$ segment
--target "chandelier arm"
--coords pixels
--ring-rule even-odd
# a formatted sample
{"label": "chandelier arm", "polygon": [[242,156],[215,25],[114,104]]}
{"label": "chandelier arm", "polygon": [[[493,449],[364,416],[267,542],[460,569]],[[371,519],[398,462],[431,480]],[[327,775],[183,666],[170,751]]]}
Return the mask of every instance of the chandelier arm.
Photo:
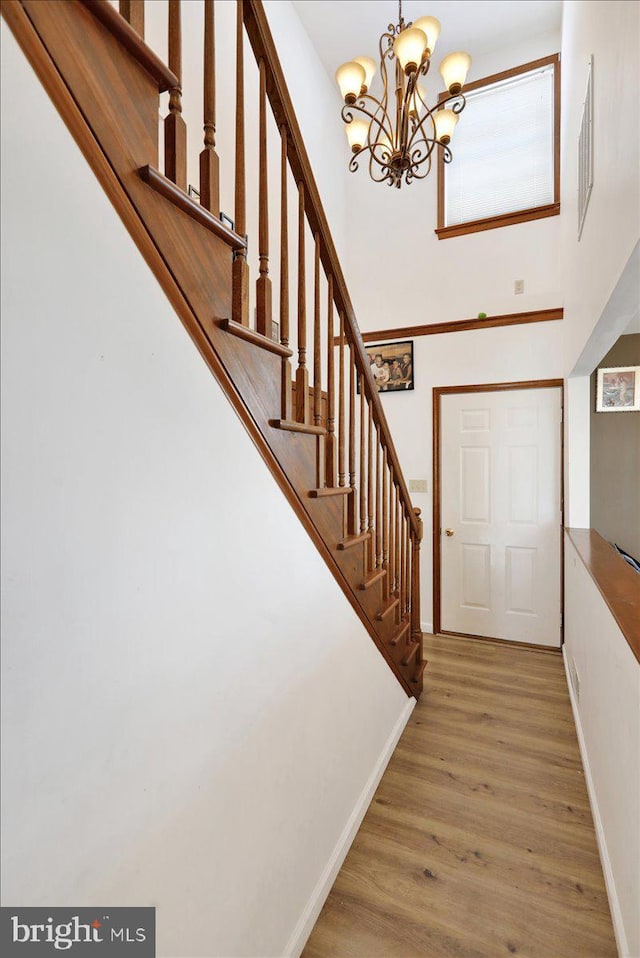
{"label": "chandelier arm", "polygon": [[[360,113],[362,113],[370,119],[371,124],[375,123],[378,129],[385,133],[392,142],[393,132],[391,126],[391,122],[382,104],[373,97],[367,94],[360,97],[361,100],[352,105],[345,105],[342,110],[341,115],[345,124],[349,124],[356,118],[353,112],[354,109]],[[363,105],[365,99],[371,100],[377,106],[376,113],[373,113]],[[383,113],[382,119],[378,114],[381,109]],[[385,119],[388,124],[388,128],[385,127]]]}
{"label": "chandelier arm", "polygon": [[431,108],[427,107],[425,103],[421,100],[426,111],[425,114],[416,125],[408,145],[409,149],[420,130],[425,140],[429,140],[423,127],[428,118],[432,120],[434,132],[435,132],[435,124],[434,115],[446,104],[453,100],[457,101],[451,109],[459,116],[466,104],[466,100],[462,94],[458,94],[447,97]]}

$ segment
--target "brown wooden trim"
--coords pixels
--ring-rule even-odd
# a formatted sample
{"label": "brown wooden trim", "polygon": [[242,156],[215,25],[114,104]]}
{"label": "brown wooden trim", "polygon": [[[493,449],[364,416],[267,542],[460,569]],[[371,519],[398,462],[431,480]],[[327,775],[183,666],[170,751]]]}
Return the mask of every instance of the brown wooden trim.
{"label": "brown wooden trim", "polygon": [[[442,334],[548,321],[563,320],[564,311],[562,307],[491,316],[484,319],[472,319],[402,327],[364,332],[362,336],[364,343],[388,340],[412,338],[428,335]],[[333,342],[338,345],[337,339]]]}
{"label": "brown wooden trim", "polygon": [[551,65],[558,65],[560,61],[560,54],[556,53],[540,58],[528,62],[465,84],[463,91],[465,95],[478,89],[508,80],[520,75]]}
{"label": "brown wooden trim", "polygon": [[503,646],[513,647],[522,651],[531,651],[549,654],[562,655],[561,647],[550,646],[486,636],[443,630],[437,634],[442,636],[459,637],[482,641],[491,644]]}
{"label": "brown wooden trim", "polygon": [[375,629],[311,517],[306,511],[291,481],[284,471],[235,385],[223,362],[214,349],[205,328],[201,325],[196,311],[160,249],[150,234],[132,198],[127,191],[119,175],[108,160],[91,128],[90,123],[70,91],[25,8],[19,0],[3,0],[0,12],[78,145],[105,192],[214,376],[224,389],[230,402],[244,425],[268,468],[360,620],[407,695],[416,698],[420,692],[400,672],[390,652],[379,638]]}
{"label": "brown wooden trim", "polygon": [[180,88],[180,82],[173,72],[166,66],[136,31],[107,0],[79,0],[118,40],[151,76],[157,82],[159,92],[164,92],[173,88]]}
{"label": "brown wooden trim", "polygon": [[[563,411],[560,434],[560,458],[561,470],[560,481],[561,513],[561,527],[564,527],[564,418],[565,392],[563,379],[548,379],[517,382],[437,387],[433,387],[432,415],[433,495],[432,513],[433,517],[432,540],[433,624],[434,634],[463,634],[461,633],[443,633],[441,626],[441,485],[441,411],[440,400],[443,395],[467,393],[506,391],[526,389],[559,388],[561,392],[561,406]],[[561,600],[562,622],[564,622],[564,543],[561,535]],[[564,640],[564,624],[561,628],[561,645]],[[467,635],[472,638],[483,638]],[[511,644],[511,640],[504,640]]]}
{"label": "brown wooden trim", "polygon": [[179,209],[188,215],[222,240],[234,250],[246,250],[247,246],[246,239],[237,234],[192,198],[172,181],[151,166],[147,165],[139,169],[139,174],[142,180],[158,193],[171,202]]}
{"label": "brown wooden trim", "polygon": [[397,484],[407,508],[411,527],[417,536],[419,530],[418,523],[412,511],[411,500],[381,401],[371,373],[369,363],[345,281],[305,146],[261,0],[245,0],[243,5],[245,28],[257,62],[263,57],[266,67],[267,93],[278,128],[285,126],[289,133],[288,144],[288,157],[291,170],[297,183],[303,182],[305,193],[305,211],[312,235],[320,234],[321,260],[326,274],[333,277],[334,294],[337,311],[343,314],[348,342],[353,342],[356,365],[364,380],[368,398],[375,412],[375,418],[388,453],[388,461],[393,466]]}
{"label": "brown wooden trim", "polygon": [[608,607],[636,659],[640,662],[640,577],[595,529],[566,528],[565,533],[575,548]]}
{"label": "brown wooden trim", "polygon": [[560,211],[559,201],[549,205],[531,208],[450,226],[439,226],[435,230],[439,240],[509,226],[559,215]]}
{"label": "brown wooden trim", "polygon": [[[435,231],[439,240],[481,231],[509,226],[557,215],[560,211],[560,156],[561,106],[561,79],[560,54],[558,53],[488,76],[465,85],[464,94],[495,84],[549,65],[554,65],[554,200],[552,204],[485,218],[465,223],[445,226],[445,168],[442,149],[438,151],[437,176],[437,227]],[[448,98],[448,93],[441,93],[439,99]]]}
{"label": "brown wooden trim", "polygon": [[280,419],[273,419],[268,422],[272,427],[283,430],[288,432],[301,433],[317,436],[323,436],[327,433],[324,427],[296,421],[292,421]]}
{"label": "brown wooden trim", "polygon": [[225,331],[257,346],[284,358],[289,358],[293,355],[292,351],[282,345],[274,340],[230,319],[226,319],[221,322],[222,327]]}

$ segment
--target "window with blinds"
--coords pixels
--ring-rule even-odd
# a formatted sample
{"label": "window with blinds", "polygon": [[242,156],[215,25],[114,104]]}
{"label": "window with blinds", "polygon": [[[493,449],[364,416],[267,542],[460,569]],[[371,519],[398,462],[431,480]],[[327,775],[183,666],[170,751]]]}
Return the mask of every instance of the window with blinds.
{"label": "window with blinds", "polygon": [[557,57],[552,57],[507,73],[506,77],[471,84],[465,94],[467,102],[452,142],[453,162],[440,168],[441,183],[440,228],[449,229],[492,218],[497,221],[482,227],[489,228],[516,221],[513,214],[523,213],[522,219],[535,218],[535,212],[558,203],[556,169],[558,122],[555,113],[557,70]]}

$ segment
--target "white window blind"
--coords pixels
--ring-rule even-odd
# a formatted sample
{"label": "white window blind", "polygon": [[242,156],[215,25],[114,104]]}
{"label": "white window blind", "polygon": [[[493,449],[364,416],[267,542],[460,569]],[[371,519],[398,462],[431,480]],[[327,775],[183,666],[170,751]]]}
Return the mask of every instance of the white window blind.
{"label": "white window blind", "polygon": [[453,225],[554,203],[554,66],[549,66],[470,92],[452,143],[453,161],[445,167],[445,225]]}

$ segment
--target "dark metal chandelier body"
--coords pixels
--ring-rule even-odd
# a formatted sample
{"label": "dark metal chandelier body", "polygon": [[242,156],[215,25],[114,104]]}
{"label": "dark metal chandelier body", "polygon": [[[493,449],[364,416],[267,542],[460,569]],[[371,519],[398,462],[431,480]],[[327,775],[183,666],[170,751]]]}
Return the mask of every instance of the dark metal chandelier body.
{"label": "dark metal chandelier body", "polygon": [[[368,91],[376,65],[370,58],[361,57],[340,67],[336,74],[345,103],[341,112],[352,151],[348,169],[353,172],[358,171],[360,158],[368,155],[369,172],[372,180],[400,188],[402,184],[425,178],[430,172],[436,146],[441,149],[444,162],[451,162],[452,154],[449,145],[454,128],[465,104],[462,88],[471,61],[466,53],[449,54],[440,66],[448,92],[441,95],[437,103],[431,108],[427,107],[419,80],[427,75],[431,66],[431,57],[440,26],[436,18],[424,17],[413,23],[405,23],[402,14],[402,0],[399,0],[398,24],[389,24],[379,41],[379,72],[382,82],[382,94],[379,100]],[[358,81],[361,77],[356,68],[360,65],[365,76],[357,91]],[[427,32],[420,30],[421,25],[426,25]]]}

